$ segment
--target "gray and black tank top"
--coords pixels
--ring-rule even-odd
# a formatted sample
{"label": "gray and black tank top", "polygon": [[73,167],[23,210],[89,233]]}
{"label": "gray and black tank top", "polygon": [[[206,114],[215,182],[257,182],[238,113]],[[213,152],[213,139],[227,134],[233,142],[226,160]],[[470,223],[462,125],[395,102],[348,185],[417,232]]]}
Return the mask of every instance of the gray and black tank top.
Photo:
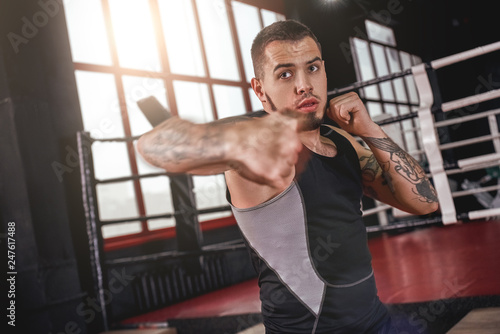
{"label": "gray and black tank top", "polygon": [[240,209],[233,206],[232,210],[249,250],[252,262],[259,276],[260,296],[262,303],[262,313],[267,333],[368,333],[388,317],[387,311],[378,298],[371,263],[371,257],[367,244],[367,236],[361,213],[362,181],[358,157],[349,140],[324,124],[321,128],[321,135],[332,140],[337,147],[337,156],[325,157],[312,152],[305,169],[287,189],[273,199],[252,208]]}

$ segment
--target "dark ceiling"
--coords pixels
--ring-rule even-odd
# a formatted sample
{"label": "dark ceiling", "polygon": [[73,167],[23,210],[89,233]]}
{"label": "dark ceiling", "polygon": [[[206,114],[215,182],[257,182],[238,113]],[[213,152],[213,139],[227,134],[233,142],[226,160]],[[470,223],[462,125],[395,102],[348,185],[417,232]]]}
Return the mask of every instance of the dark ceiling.
{"label": "dark ceiling", "polygon": [[[364,20],[367,18],[392,27],[395,32],[398,48],[420,56],[425,62],[500,40],[500,30],[498,23],[497,1],[485,0],[343,0],[285,0],[288,17],[295,18],[310,26],[323,45],[324,57],[329,67],[335,66],[336,72],[329,71],[330,89],[347,85],[355,81],[352,66],[347,66],[342,48],[348,41],[350,36],[359,36],[364,34]],[[488,63],[500,58],[498,54],[489,56]]]}

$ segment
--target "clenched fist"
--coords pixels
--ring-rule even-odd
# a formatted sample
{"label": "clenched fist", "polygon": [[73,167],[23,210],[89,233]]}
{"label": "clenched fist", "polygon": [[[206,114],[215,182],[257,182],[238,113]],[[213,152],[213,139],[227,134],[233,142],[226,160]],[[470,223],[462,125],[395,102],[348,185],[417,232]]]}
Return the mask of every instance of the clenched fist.
{"label": "clenched fist", "polygon": [[295,115],[291,113],[273,113],[265,117],[254,119],[250,121],[238,123],[233,134],[237,140],[230,140],[233,144],[232,153],[233,160],[230,161],[229,166],[243,177],[255,183],[268,185],[274,188],[283,188],[287,187],[293,178],[295,170],[295,166],[299,158],[299,154],[302,149],[302,144],[298,136],[299,121]]}
{"label": "clenched fist", "polygon": [[327,116],[334,120],[342,129],[354,135],[361,136],[359,137],[369,136],[374,129],[378,127],[371,119],[366,108],[356,92],[351,92],[331,99],[327,111]]}

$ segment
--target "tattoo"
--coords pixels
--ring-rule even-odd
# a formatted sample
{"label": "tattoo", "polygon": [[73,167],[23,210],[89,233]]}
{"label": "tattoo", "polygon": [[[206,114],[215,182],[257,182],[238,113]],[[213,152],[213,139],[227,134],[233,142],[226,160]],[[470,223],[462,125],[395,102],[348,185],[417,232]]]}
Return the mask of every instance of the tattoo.
{"label": "tattoo", "polygon": [[427,203],[438,202],[437,194],[427,178],[424,178],[420,183],[416,184],[416,192],[414,189],[414,194],[420,195],[424,197]]}
{"label": "tattoo", "polygon": [[178,119],[173,119],[168,122],[161,124],[154,134],[149,145],[144,148],[144,152],[149,156],[152,161],[160,165],[167,163],[180,163],[185,160],[194,159],[207,159],[215,161],[224,158],[225,154],[223,140],[223,131],[214,124],[207,124],[203,133],[199,133],[193,134],[190,124]]}
{"label": "tattoo", "polygon": [[412,190],[418,197],[421,201],[429,203],[436,202],[438,201],[436,193],[419,164],[414,158],[404,151],[395,143],[389,138],[382,138],[364,137],[363,140],[378,149],[390,153],[390,161],[388,161],[386,166],[382,166],[383,178],[393,193],[394,191],[394,187],[392,181],[392,177],[389,173],[389,169],[392,165],[395,171],[405,179],[415,186]]}
{"label": "tattoo", "polygon": [[365,156],[361,156],[360,158],[360,162],[366,161],[361,170],[362,176],[362,177],[365,181],[372,182],[374,181],[381,168],[374,156],[371,152],[369,152],[370,154]]}

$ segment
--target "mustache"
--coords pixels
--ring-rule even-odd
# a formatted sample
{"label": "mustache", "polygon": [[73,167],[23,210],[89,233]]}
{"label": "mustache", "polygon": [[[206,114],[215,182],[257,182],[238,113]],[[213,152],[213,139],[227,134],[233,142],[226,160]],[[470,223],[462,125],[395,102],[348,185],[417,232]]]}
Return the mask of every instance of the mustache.
{"label": "mustache", "polygon": [[319,101],[321,101],[321,98],[319,96],[312,93],[306,93],[302,94],[301,98],[295,102],[295,105],[298,106],[305,100],[312,97],[318,100]]}

